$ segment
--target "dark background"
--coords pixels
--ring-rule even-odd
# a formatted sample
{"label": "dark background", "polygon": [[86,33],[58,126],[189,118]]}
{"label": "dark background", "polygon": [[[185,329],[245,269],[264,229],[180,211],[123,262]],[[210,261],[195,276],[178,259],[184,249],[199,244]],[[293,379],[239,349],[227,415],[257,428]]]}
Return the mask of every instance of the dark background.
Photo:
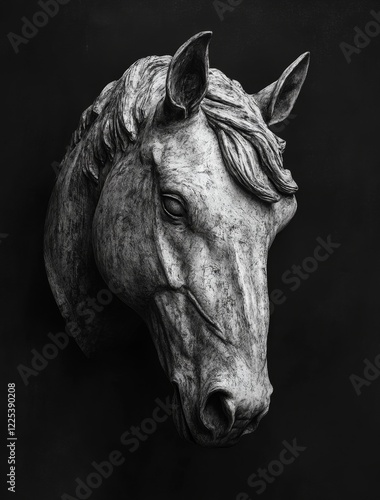
{"label": "dark background", "polygon": [[[0,19],[2,143],[0,185],[0,233],[9,236],[0,238],[2,368],[1,403],[6,403],[6,382],[16,382],[17,416],[17,493],[9,498],[49,500],[60,499],[63,492],[75,496],[75,479],[92,473],[91,461],[103,462],[114,448],[125,452],[126,461],[89,498],[94,499],[234,500],[240,491],[255,499],[258,495],[247,484],[248,476],[279,457],[283,440],[296,441],[307,448],[259,497],[280,500],[378,499],[380,489],[379,466],[380,377],[356,394],[349,378],[352,373],[363,376],[365,358],[371,361],[380,353],[378,314],[378,249],[379,131],[380,35],[347,63],[339,45],[343,41],[353,44],[355,25],[363,29],[371,18],[370,9],[380,10],[380,3],[361,0],[321,1],[245,0],[220,21],[211,1],[164,0],[72,0],[15,55],[6,35],[11,31],[20,35],[23,15],[30,19],[41,8],[33,1],[2,2]],[[273,81],[301,53],[311,50],[311,69],[291,119],[280,134],[288,143],[284,161],[299,185],[297,216],[275,242],[269,256],[269,286],[285,291],[286,303],[276,307],[271,319],[268,350],[270,379],[275,389],[270,411],[254,434],[245,437],[234,448],[209,450],[186,443],[178,435],[170,418],[132,454],[118,441],[123,432],[152,414],[157,396],[164,400],[171,391],[144,326],[131,315],[125,331],[137,332],[127,349],[105,350],[96,359],[87,360],[74,341],[25,386],[17,370],[19,363],[30,367],[33,348],[40,352],[48,340],[47,333],[62,331],[64,326],[46,280],[42,255],[43,226],[49,196],[56,178],[51,163],[60,161],[81,113],[110,81],[117,79],[136,59],[149,55],[171,54],[194,33],[210,29],[214,32],[210,52],[211,64],[239,82],[252,94]],[[329,236],[342,246],[293,292],[281,279],[283,272],[313,255],[318,239]],[[5,449],[5,405],[1,421],[1,446]],[[1,488],[5,490],[7,466],[2,461]]]}

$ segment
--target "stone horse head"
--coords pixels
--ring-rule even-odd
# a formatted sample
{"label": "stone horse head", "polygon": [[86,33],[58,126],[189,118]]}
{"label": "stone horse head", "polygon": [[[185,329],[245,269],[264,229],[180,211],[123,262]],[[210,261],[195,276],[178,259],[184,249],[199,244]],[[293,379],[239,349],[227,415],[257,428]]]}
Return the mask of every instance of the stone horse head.
{"label": "stone horse head", "polygon": [[110,83],[83,114],[62,164],[49,206],[45,235],[45,261],[51,288],[69,330],[86,353],[92,351],[99,337],[111,334],[100,314],[91,322],[83,320],[83,302],[106,283],[126,305],[135,310],[147,323],[164,370],[174,388],[174,421],[181,435],[204,446],[227,446],[235,443],[241,435],[252,432],[268,410],[272,389],[267,372],[266,349],[269,318],[266,266],[268,251],[277,233],[290,221],[296,210],[296,184],[289,170],[283,168],[284,141],[271,132],[269,127],[286,119],[293,107],[305,79],[309,62],[309,53],[303,54],[273,83],[254,95],[247,94],[238,82],[209,67],[208,49],[211,32],[202,32],[191,38],[171,57],[146,57],[133,64],[118,81]]}

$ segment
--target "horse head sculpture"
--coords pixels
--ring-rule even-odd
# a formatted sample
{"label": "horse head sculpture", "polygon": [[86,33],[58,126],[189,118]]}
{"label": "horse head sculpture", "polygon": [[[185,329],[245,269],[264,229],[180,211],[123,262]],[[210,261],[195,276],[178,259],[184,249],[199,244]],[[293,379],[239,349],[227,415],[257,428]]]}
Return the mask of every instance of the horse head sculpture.
{"label": "horse head sculpture", "polygon": [[188,40],[173,57],[146,57],[133,64],[119,80],[108,85],[92,105],[83,114],[65,158],[51,198],[45,229],[45,262],[52,291],[71,332],[86,353],[92,351],[99,336],[109,335],[101,315],[88,325],[83,319],[79,305],[102,286],[101,276],[122,301],[137,312],[147,323],[162,365],[174,388],[175,423],[181,435],[204,446],[227,446],[235,443],[242,435],[253,431],[268,410],[272,388],[269,380],[266,361],[269,308],[266,271],[268,250],[277,233],[290,221],[296,210],[296,185],[289,170],[283,168],[282,154],[286,143],[267,128],[284,120],[291,111],[305,79],[309,62],[309,53],[303,54],[275,82],[254,95],[247,94],[238,82],[209,67],[208,50],[211,32],[202,32]]}

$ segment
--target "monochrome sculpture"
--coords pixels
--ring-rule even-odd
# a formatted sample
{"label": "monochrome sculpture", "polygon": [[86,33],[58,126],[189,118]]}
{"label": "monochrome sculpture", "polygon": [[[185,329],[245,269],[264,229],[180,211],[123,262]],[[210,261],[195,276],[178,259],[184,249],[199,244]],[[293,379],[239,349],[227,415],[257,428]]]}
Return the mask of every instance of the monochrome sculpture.
{"label": "monochrome sculpture", "polygon": [[296,185],[289,170],[283,168],[284,141],[272,133],[268,127],[285,120],[291,111],[305,79],[309,62],[309,53],[304,54],[288,67],[278,80],[254,95],[247,94],[238,82],[230,79],[217,69],[209,69],[208,48],[212,32],[202,32],[189,39],[173,57],[147,57],[134,63],[118,81],[110,83],[83,115],[64,160],[50,201],[45,230],[45,263],[52,291],[71,332],[85,353],[91,353],[100,338],[110,335],[104,313],[97,314],[93,322],[85,322],[77,307],[107,284],[125,304],[134,309],[147,323],[163,367],[174,388],[174,421],[181,435],[204,446],[226,446],[236,443],[241,435],[254,431],[261,419],[268,411],[272,389],[268,376],[266,357],[269,310],[266,267],[268,251],[277,233],[290,221],[296,210]]}

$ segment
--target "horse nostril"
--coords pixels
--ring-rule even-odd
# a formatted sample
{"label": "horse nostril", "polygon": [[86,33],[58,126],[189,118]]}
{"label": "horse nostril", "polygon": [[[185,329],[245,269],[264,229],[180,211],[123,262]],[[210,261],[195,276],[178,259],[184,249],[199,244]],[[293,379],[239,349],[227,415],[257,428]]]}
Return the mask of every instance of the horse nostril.
{"label": "horse nostril", "polygon": [[212,432],[214,437],[220,437],[226,435],[231,429],[234,423],[235,413],[234,406],[232,401],[224,391],[213,391],[208,397],[201,413],[201,419],[205,427]]}

